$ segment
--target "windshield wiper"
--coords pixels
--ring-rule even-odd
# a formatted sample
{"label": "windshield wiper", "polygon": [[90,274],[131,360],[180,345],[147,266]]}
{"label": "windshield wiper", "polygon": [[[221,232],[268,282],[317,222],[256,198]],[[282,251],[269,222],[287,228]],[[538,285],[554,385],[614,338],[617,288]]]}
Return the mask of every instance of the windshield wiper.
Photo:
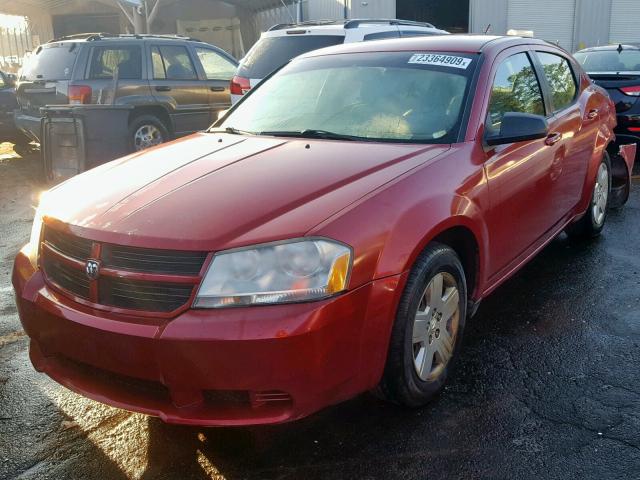
{"label": "windshield wiper", "polygon": [[256,135],[256,132],[247,131],[238,129],[234,127],[226,127],[224,128],[211,128],[206,132],[211,133],[226,133],[238,135]]}
{"label": "windshield wiper", "polygon": [[356,136],[337,133],[319,129],[306,129],[301,131],[262,131],[258,133],[259,135],[276,136],[288,137],[305,138],[311,138],[328,139],[354,141],[365,140],[368,139]]}

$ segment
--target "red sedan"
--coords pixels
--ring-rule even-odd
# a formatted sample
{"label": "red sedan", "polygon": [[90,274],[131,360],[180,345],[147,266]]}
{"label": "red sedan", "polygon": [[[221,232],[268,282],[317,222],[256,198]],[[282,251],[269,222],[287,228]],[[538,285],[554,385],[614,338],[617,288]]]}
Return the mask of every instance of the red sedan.
{"label": "red sedan", "polygon": [[74,391],[107,404],[157,416],[171,423],[218,425],[274,423],[297,419],[371,389],[390,400],[406,406],[422,406],[443,386],[458,351],[465,323],[481,301],[563,230],[576,237],[593,237],[602,231],[609,207],[622,205],[628,197],[634,146],[614,147],[615,109],[605,91],[593,84],[570,55],[556,47],[534,39],[479,36],[442,36],[350,44],[313,52],[297,58],[250,93],[209,131],[106,164],[79,176],[44,194],[29,243],[16,258],[13,279],[21,321],[31,340],[30,355],[35,368]]}

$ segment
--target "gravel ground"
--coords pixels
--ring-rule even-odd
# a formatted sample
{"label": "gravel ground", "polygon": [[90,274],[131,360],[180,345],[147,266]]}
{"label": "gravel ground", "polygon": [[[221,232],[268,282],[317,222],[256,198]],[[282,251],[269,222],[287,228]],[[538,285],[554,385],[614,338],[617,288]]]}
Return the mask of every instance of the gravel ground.
{"label": "gravel ground", "polygon": [[402,410],[365,395],[296,423],[271,427],[232,429],[204,429],[166,425],[156,419],[108,407],[73,394],[32,369],[27,356],[28,342],[19,325],[9,280],[13,256],[27,240],[38,194],[45,186],[37,182],[38,155],[16,155],[7,143],[0,145],[0,478],[30,479],[212,479],[231,479],[454,478],[529,479],[547,478],[640,479],[640,309],[640,246],[636,240],[640,227],[640,184],[625,209],[610,216],[602,239],[575,245],[560,237],[522,271],[484,302],[475,318],[468,325],[460,362],[449,386],[427,409]]}

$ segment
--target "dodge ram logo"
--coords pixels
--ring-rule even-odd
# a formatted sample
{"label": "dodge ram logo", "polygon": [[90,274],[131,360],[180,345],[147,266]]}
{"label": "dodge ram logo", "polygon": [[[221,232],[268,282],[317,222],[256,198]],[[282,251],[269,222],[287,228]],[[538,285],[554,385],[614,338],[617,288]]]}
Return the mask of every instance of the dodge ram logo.
{"label": "dodge ram logo", "polygon": [[85,266],[85,270],[86,274],[89,279],[94,280],[99,276],[99,262],[94,260],[88,260]]}

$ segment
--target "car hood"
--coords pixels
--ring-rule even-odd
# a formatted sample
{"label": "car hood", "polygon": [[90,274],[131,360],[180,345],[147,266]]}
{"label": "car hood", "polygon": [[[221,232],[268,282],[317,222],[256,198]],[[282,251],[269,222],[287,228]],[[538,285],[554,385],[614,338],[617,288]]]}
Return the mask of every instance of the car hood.
{"label": "car hood", "polygon": [[48,192],[43,198],[42,211],[48,222],[62,221],[79,235],[107,242],[164,248],[219,250],[236,246],[302,236],[319,223],[392,179],[446,151],[449,145],[412,145],[385,143],[292,139],[201,133],[175,142],[111,162],[73,178]]}

